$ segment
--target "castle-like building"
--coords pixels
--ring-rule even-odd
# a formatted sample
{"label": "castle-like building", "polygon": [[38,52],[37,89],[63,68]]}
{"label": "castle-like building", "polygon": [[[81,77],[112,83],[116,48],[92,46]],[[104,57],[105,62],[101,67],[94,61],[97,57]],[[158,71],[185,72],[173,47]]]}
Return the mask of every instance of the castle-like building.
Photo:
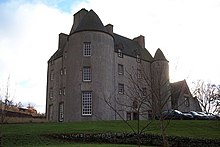
{"label": "castle-like building", "polygon": [[[59,39],[58,50],[52,55],[48,62],[47,83],[46,110],[46,116],[49,121],[66,121],[99,120],[136,119],[141,117],[141,119],[152,117],[152,114],[157,112],[158,104],[165,99],[165,103],[162,110],[174,108],[183,111],[197,110],[199,107],[197,102],[192,96],[185,81],[171,84],[169,81],[169,68],[168,61],[165,57],[162,51],[158,49],[153,58],[145,47],[145,43],[144,36],[139,36],[133,39],[129,39],[114,32],[111,24],[104,26],[97,14],[92,10],[82,9],[74,15],[74,22],[69,34],[59,33]],[[142,107],[145,103],[147,107]]]}

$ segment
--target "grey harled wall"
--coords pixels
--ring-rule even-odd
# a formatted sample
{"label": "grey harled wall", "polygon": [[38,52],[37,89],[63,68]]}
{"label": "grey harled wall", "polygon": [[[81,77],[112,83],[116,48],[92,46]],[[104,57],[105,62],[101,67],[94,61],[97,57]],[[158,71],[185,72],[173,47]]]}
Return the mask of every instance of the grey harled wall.
{"label": "grey harled wall", "polygon": [[[66,47],[68,56],[66,60],[67,70],[66,89],[65,112],[65,121],[80,120],[96,120],[100,119],[109,120],[114,118],[113,112],[107,106],[103,100],[103,96],[108,96],[112,93],[114,88],[113,77],[114,63],[113,65],[114,46],[113,37],[107,33],[91,31],[85,31],[81,32],[75,33],[69,37],[69,41]],[[92,105],[93,109],[92,116],[82,116],[81,113],[82,107],[81,103],[82,97],[82,91],[92,91]],[[92,71],[92,82],[82,82],[82,70],[83,66],[90,66]],[[92,53],[91,57],[83,57],[83,46],[84,42],[91,42]]]}

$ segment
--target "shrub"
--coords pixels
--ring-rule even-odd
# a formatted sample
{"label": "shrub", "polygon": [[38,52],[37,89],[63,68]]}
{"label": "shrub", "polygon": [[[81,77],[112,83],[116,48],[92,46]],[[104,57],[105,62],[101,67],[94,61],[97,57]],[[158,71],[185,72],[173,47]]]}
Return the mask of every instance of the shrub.
{"label": "shrub", "polygon": [[[76,142],[97,143],[102,143],[131,144],[138,144],[137,135],[133,133],[104,133],[90,134],[86,134],[83,133],[79,134],[50,134],[45,136],[47,137],[55,139],[63,140],[71,142],[71,141]],[[168,138],[170,146],[177,147],[175,146],[182,147],[196,147],[200,146],[213,147],[218,147],[220,143],[220,140],[214,139],[199,139],[183,137],[173,136],[169,136]],[[141,134],[140,139],[142,145],[154,145],[158,146],[162,145],[162,136],[158,135],[150,134]]]}

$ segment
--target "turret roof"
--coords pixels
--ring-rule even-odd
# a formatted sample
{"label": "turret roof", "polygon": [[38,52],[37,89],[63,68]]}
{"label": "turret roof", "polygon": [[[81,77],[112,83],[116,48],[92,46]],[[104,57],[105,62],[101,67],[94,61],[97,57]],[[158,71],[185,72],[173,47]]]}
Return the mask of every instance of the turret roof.
{"label": "turret roof", "polygon": [[74,32],[84,31],[88,30],[99,31],[108,33],[102,22],[96,13],[92,10],[90,10],[84,17],[81,22],[80,22],[78,26]]}
{"label": "turret roof", "polygon": [[164,55],[160,48],[158,48],[156,52],[154,57],[154,61],[163,60],[168,61]]}

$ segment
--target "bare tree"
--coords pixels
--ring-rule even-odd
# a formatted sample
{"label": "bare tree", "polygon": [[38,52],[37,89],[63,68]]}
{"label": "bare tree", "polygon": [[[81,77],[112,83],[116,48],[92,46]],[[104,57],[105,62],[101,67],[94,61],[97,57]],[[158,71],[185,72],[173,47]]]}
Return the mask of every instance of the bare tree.
{"label": "bare tree", "polygon": [[[171,98],[169,78],[167,74],[164,77],[165,67],[161,66],[160,70],[156,70],[153,77],[149,75],[148,71],[143,67],[145,66],[140,66],[138,70],[134,69],[131,71],[126,71],[126,76],[127,84],[125,85],[126,89],[124,93],[124,99],[115,99],[115,104],[111,102],[112,96],[109,96],[105,101],[115,112],[123,121],[123,122],[127,124],[135,134],[137,134],[138,145],[142,144],[141,143],[141,137],[140,139],[141,134],[145,132],[155,118],[159,119],[160,125],[161,134],[163,138],[163,146],[169,146],[169,144],[166,135],[166,129],[169,123],[169,120],[165,120],[165,118],[163,115],[163,111],[171,108]],[[130,118],[128,117],[132,114],[128,114],[126,119],[123,112],[131,112],[135,114],[133,119],[137,121],[136,126],[131,125],[129,122]],[[139,120],[147,120],[145,125],[141,125]]]}
{"label": "bare tree", "polygon": [[1,94],[0,92],[0,96],[1,100],[0,99],[1,106],[1,110],[0,114],[2,115],[0,117],[1,121],[0,119],[1,123],[0,121],[1,126],[0,131],[0,138],[1,142],[0,146],[3,146],[2,133],[2,127],[5,122],[5,121],[7,114],[8,109],[13,105],[13,100],[9,97],[11,97],[10,94],[10,77],[9,75],[7,82],[6,87],[7,88],[3,89],[4,88],[0,89]]}
{"label": "bare tree", "polygon": [[193,95],[197,98],[202,109],[202,111],[206,112],[207,113],[220,113],[220,85],[210,84],[212,83],[207,83],[201,80],[199,80],[195,83],[195,86],[193,90]]}

